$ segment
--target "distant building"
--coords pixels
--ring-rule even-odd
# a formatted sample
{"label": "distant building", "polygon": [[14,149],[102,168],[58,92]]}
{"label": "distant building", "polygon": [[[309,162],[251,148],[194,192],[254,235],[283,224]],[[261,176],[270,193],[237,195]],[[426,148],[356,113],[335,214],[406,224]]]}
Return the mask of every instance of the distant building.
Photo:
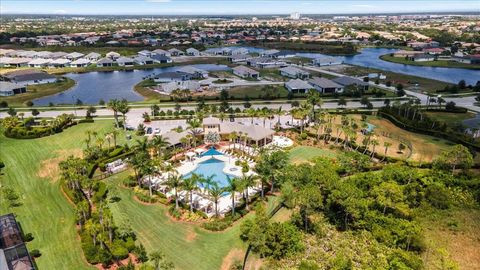
{"label": "distant building", "polygon": [[116,52],[112,52],[114,51],[108,53],[107,52],[106,57],[111,59],[114,60],[118,59],[120,56],[120,54]]}
{"label": "distant building", "polygon": [[114,61],[110,58],[103,58],[99,60],[98,60],[96,64],[98,68],[99,67],[108,67],[113,66]]}
{"label": "distant building", "polygon": [[160,83],[176,82],[181,81],[186,81],[191,79],[191,75],[187,73],[178,71],[176,72],[167,72],[161,73],[155,76],[154,79],[155,82]]}
{"label": "distant building", "polygon": [[367,91],[369,88],[369,83],[362,80],[361,80],[347,76],[342,76],[344,77],[340,77],[333,79],[332,80],[332,81],[345,87],[350,86],[355,86],[360,90]]}
{"label": "distant building", "polygon": [[151,58],[146,56],[142,56],[140,55],[134,58],[134,62],[139,65],[147,65],[155,63],[153,62],[155,61]]}
{"label": "distant building", "polygon": [[76,68],[82,67],[86,67],[90,64],[90,60],[82,58],[80,59],[78,59],[70,63],[70,66],[73,67],[78,67]]}
{"label": "distant building", "polygon": [[315,89],[322,93],[339,93],[343,92],[344,88],[343,86],[335,82],[325,78],[318,77],[314,77],[308,81]]}
{"label": "distant building", "polygon": [[308,72],[293,66],[290,66],[282,68],[280,70],[281,75],[284,76],[289,77],[294,79],[298,78],[299,79],[307,79],[310,77],[310,73]]}
{"label": "distant building", "polygon": [[101,57],[101,55],[97,53],[93,52],[92,52],[88,54],[84,57],[84,58],[91,61],[92,62],[97,62]]}
{"label": "distant building", "polygon": [[200,51],[194,48],[188,48],[186,51],[186,55],[191,56],[198,56],[200,55]]}
{"label": "distant building", "polygon": [[233,74],[238,76],[242,78],[249,78],[258,79],[259,77],[259,72],[245,66],[237,66],[233,68],[232,67]]}
{"label": "distant building", "polygon": [[116,60],[116,61],[119,66],[123,66],[128,67],[134,66],[135,62],[134,59],[127,57],[121,57]]}
{"label": "distant building", "polygon": [[52,83],[57,81],[57,78],[54,76],[42,71],[31,69],[25,70],[19,70],[7,73],[3,75],[5,79],[13,83],[16,83],[20,85],[30,85],[35,84]]}
{"label": "distant building", "polygon": [[169,56],[156,54],[152,54],[151,57],[154,61],[154,62],[159,63],[172,63],[172,59]]}
{"label": "distant building", "polygon": [[26,93],[26,87],[23,85],[21,85],[14,83],[2,81],[0,81],[0,96],[12,96],[16,94]]}
{"label": "distant building", "polygon": [[177,71],[186,73],[190,75],[192,79],[203,79],[208,77],[208,71],[194,67],[190,66],[184,66],[180,68]]}
{"label": "distant building", "polygon": [[433,61],[435,60],[435,56],[428,54],[417,54],[409,58],[411,60],[415,62],[422,62]]}
{"label": "distant building", "polygon": [[290,19],[294,20],[298,20],[302,17],[301,16],[299,12],[294,12],[290,14]]}
{"label": "distant building", "polygon": [[314,87],[307,82],[299,79],[293,79],[285,83],[285,88],[286,86],[287,90],[293,93],[306,93],[308,90],[313,88]]}
{"label": "distant building", "polygon": [[334,57],[319,57],[321,58],[316,58],[312,60],[312,64],[316,66],[325,66],[338,65],[343,64],[343,61],[338,58]]}

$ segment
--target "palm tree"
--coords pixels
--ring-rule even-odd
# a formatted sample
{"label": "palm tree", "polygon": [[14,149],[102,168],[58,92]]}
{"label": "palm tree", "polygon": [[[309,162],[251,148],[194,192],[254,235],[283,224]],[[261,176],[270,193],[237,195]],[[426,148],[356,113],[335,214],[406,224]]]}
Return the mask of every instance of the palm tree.
{"label": "palm tree", "polygon": [[190,201],[190,211],[193,212],[193,192],[197,190],[198,190],[198,183],[201,177],[195,173],[192,173],[191,177],[187,178],[183,180],[183,189],[189,193]]}
{"label": "palm tree", "polygon": [[166,183],[168,187],[175,190],[175,209],[178,209],[179,206],[178,201],[178,192],[181,188],[183,185],[183,178],[176,173],[171,173],[168,178]]}
{"label": "palm tree", "polygon": [[380,145],[379,144],[378,140],[376,138],[372,138],[371,140],[372,150],[371,156],[373,157],[375,153],[376,146]]}
{"label": "palm tree", "polygon": [[319,106],[321,108],[323,101],[318,91],[314,89],[310,89],[307,94],[307,101],[309,105],[310,103],[311,109],[311,113],[312,119],[315,119],[315,106]]}
{"label": "palm tree", "polygon": [[251,124],[253,124],[253,121],[256,116],[257,116],[257,112],[256,110],[252,108],[248,108],[246,111],[247,116],[251,118]]}
{"label": "palm tree", "polygon": [[249,204],[248,206],[249,200],[248,188],[253,187],[255,184],[257,179],[255,175],[251,174],[250,175],[242,174],[242,177],[238,179],[241,184],[241,186],[245,191],[245,199],[246,209],[249,210]]}
{"label": "palm tree", "polygon": [[157,157],[161,155],[161,150],[168,146],[169,144],[167,140],[161,135],[157,135],[152,139],[151,144],[156,150]]}
{"label": "palm tree", "polygon": [[219,200],[222,196],[225,191],[225,189],[220,187],[219,186],[217,182],[214,182],[210,187],[208,190],[208,193],[212,201],[214,202],[215,206],[215,214],[218,218],[218,202]]}
{"label": "palm tree", "polygon": [[112,136],[114,145],[114,148],[116,148],[117,144],[117,137],[119,133],[119,131],[115,129],[111,131]]}
{"label": "palm tree", "polygon": [[107,107],[109,108],[113,111],[116,127],[119,128],[118,116],[119,102],[117,99],[113,99],[109,101],[108,100]]}
{"label": "palm tree", "polygon": [[136,140],[137,144],[138,150],[145,152],[147,152],[147,150],[149,146],[149,144],[147,138],[143,138],[142,140],[138,139]]}
{"label": "palm tree", "polygon": [[279,107],[279,108],[274,111],[274,114],[278,116],[277,122],[277,126],[280,126],[281,124],[281,116],[285,113],[282,109],[282,106]]}
{"label": "palm tree", "polygon": [[118,109],[119,112],[122,113],[123,119],[123,125],[125,131],[126,129],[126,114],[129,112],[130,108],[128,105],[128,101],[126,99],[122,99],[119,104]]}
{"label": "palm tree", "polygon": [[155,165],[153,161],[149,159],[149,160],[146,161],[141,165],[140,170],[142,173],[142,175],[147,175],[148,178],[149,194],[151,198],[153,195],[153,184],[152,177],[154,174],[158,174],[159,170],[158,169]]}
{"label": "palm tree", "polygon": [[225,187],[225,191],[231,193],[231,197],[232,203],[231,207],[232,209],[232,217],[234,217],[235,211],[235,194],[240,188],[240,184],[236,178],[230,178],[228,175],[227,177],[227,186]]}
{"label": "palm tree", "polygon": [[226,118],[226,114],[224,112],[220,112],[218,115],[218,117],[221,121],[222,123]]}
{"label": "palm tree", "polygon": [[229,139],[232,144],[233,142],[233,144],[235,150],[235,144],[236,140],[238,137],[237,133],[234,131],[229,134]]}
{"label": "palm tree", "polygon": [[384,142],[384,148],[385,148],[384,152],[384,156],[382,160],[382,161],[387,157],[387,153],[389,148],[392,144],[389,142]]}

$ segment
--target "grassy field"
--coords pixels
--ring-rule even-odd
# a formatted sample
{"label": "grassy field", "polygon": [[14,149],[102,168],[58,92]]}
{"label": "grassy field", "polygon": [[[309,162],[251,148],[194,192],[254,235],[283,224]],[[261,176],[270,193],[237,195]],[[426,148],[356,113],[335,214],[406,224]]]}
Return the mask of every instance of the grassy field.
{"label": "grassy field", "polygon": [[62,77],[61,81],[54,83],[43,84],[37,85],[31,85],[27,86],[27,92],[25,93],[7,97],[1,97],[0,101],[6,101],[10,105],[21,105],[28,101],[31,101],[38,98],[55,94],[62,92],[69,89],[75,85],[75,81],[66,77]]}
{"label": "grassy field", "polygon": [[[420,221],[423,231],[427,248],[425,252],[422,256],[426,270],[445,269],[473,269],[480,269],[480,240],[478,234],[480,230],[480,211],[471,209],[460,210],[452,209],[454,210],[443,211],[435,210],[421,218]],[[446,268],[447,265],[454,266],[450,268]]]}
{"label": "grassy field", "polygon": [[210,232],[200,228],[198,225],[174,221],[167,215],[167,207],[160,205],[148,205],[142,204],[133,199],[133,191],[119,186],[119,184],[126,174],[119,174],[108,179],[109,187],[122,199],[118,202],[110,205],[117,223],[118,224],[127,222],[137,234],[139,241],[144,245],[148,252],[159,250],[166,254],[167,259],[173,262],[177,269],[198,269],[219,269],[222,264],[224,258],[232,248],[243,248],[239,235],[239,222],[233,227],[223,232]]}
{"label": "grassy field", "polygon": [[268,89],[262,86],[250,86],[234,87],[228,90],[230,96],[239,99],[243,99],[246,95],[251,99],[261,99],[268,95],[272,97],[281,98],[286,98],[288,95],[288,90],[284,86],[278,85],[280,86],[276,86],[268,87]]}
{"label": "grassy field", "polygon": [[452,84],[440,81],[425,78],[414,76],[397,73],[376,69],[357,66],[351,66],[353,67],[348,67],[339,72],[352,76],[363,76],[369,73],[381,73],[387,76],[386,80],[380,80],[380,82],[384,83],[387,81],[391,81],[393,86],[399,83],[403,84],[406,90],[409,90],[417,92],[423,92],[436,93],[437,91],[442,90],[447,86],[451,86]]}
{"label": "grassy field", "polygon": [[[57,165],[60,161],[73,154],[80,155],[83,146],[83,141],[86,137],[84,133],[87,129],[96,130],[99,134],[113,129],[113,121],[98,121],[90,124],[81,124],[68,129],[61,133],[51,136],[38,139],[26,140],[7,139],[0,134],[0,158],[6,165],[4,175],[0,176],[0,185],[14,188],[21,196],[22,206],[11,208],[0,202],[0,214],[5,214],[11,212],[15,213],[25,232],[32,233],[35,239],[27,245],[29,249],[39,249],[43,255],[36,260],[39,269],[95,269],[87,264],[83,257],[78,235],[75,229],[74,212],[73,208],[62,193],[60,188],[59,181],[55,179],[58,174],[58,169]],[[119,143],[125,143],[125,135],[119,135]]]}
{"label": "grassy field", "polygon": [[289,151],[289,156],[290,162],[297,164],[300,163],[307,162],[312,159],[316,157],[325,157],[332,158],[336,157],[336,153],[333,151],[326,149],[322,149],[317,147],[309,146],[297,146]]}
{"label": "grassy field", "polygon": [[475,69],[475,70],[480,69],[480,65],[470,64],[461,63],[453,61],[445,60],[430,61],[424,62],[417,62],[413,61],[404,59],[406,58],[400,57],[395,57],[388,54],[380,56],[380,59],[390,62],[408,65],[437,67],[454,68]]}
{"label": "grassy field", "polygon": [[470,119],[475,117],[475,113],[470,112],[464,113],[458,113],[438,112],[426,112],[426,115],[432,119],[436,121],[446,122],[448,124],[455,124],[460,123],[465,120]]}

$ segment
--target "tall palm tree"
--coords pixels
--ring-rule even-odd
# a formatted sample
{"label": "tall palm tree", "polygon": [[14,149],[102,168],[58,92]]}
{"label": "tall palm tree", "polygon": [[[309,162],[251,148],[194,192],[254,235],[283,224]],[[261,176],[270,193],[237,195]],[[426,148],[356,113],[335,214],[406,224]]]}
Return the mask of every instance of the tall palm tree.
{"label": "tall palm tree", "polygon": [[154,165],[156,165],[152,160],[148,159],[147,161],[143,162],[140,168],[140,170],[142,173],[142,175],[146,175],[148,178],[149,194],[151,198],[153,195],[153,183],[152,179],[153,175],[158,174],[159,172],[158,168]]}
{"label": "tall palm tree", "polygon": [[113,141],[114,147],[115,149],[117,145],[117,137],[119,133],[119,131],[115,129],[111,131]]}
{"label": "tall palm tree", "polygon": [[251,124],[253,124],[253,121],[254,119],[257,115],[257,111],[253,108],[248,108],[246,111],[247,116],[251,118]]}
{"label": "tall palm tree", "polygon": [[251,174],[249,175],[243,174],[241,175],[243,176],[238,179],[241,184],[242,189],[244,189],[245,193],[245,199],[246,209],[249,210],[249,199],[248,188],[253,187],[255,184],[257,180],[257,178],[255,175]]}
{"label": "tall palm tree", "polygon": [[282,110],[282,106],[280,106],[280,107],[275,110],[274,109],[274,114],[277,115],[278,119],[277,117],[277,126],[280,126],[281,124],[281,116],[286,112]]}
{"label": "tall palm tree", "polygon": [[389,142],[384,142],[383,147],[384,145],[385,150],[384,151],[384,156],[382,160],[382,161],[387,157],[387,153],[389,148],[392,144]]}
{"label": "tall palm tree", "polygon": [[233,144],[235,150],[235,144],[236,140],[238,137],[237,133],[234,131],[229,134],[229,139],[232,144],[233,142]]}
{"label": "tall palm tree", "polygon": [[107,106],[109,108],[113,111],[116,127],[119,128],[118,113],[119,105],[119,101],[117,99],[113,99],[108,101]]}
{"label": "tall palm tree", "polygon": [[311,113],[312,119],[315,119],[315,106],[317,106],[321,107],[323,103],[323,101],[318,91],[314,89],[310,89],[307,94],[307,103],[311,105],[310,110],[311,108]]}
{"label": "tall palm tree", "polygon": [[215,206],[215,214],[218,218],[218,202],[219,200],[222,196],[225,191],[225,189],[220,187],[219,186],[217,182],[214,182],[212,186],[208,189],[208,193],[212,201],[214,202]]}
{"label": "tall palm tree", "polygon": [[125,131],[126,129],[126,114],[129,112],[130,108],[128,105],[128,101],[126,99],[122,99],[119,104],[118,109],[118,111],[122,114],[123,118],[123,125]]}
{"label": "tall palm tree", "polygon": [[161,150],[168,146],[169,144],[167,140],[161,135],[155,135],[151,142],[151,145],[155,148],[157,156],[160,156],[161,154]]}
{"label": "tall palm tree", "polygon": [[235,193],[239,191],[240,187],[240,185],[239,181],[235,178],[230,178],[228,175],[227,177],[227,186],[225,187],[225,191],[230,193],[231,198],[232,202],[231,209],[232,207],[232,217],[234,217],[235,213]]}
{"label": "tall palm tree", "polygon": [[175,191],[175,195],[174,193],[175,199],[175,209],[177,209],[179,208],[178,199],[178,193],[181,188],[182,188],[183,184],[183,178],[179,175],[176,173],[171,173],[168,178],[166,183],[168,187]]}
{"label": "tall palm tree", "polygon": [[197,174],[196,173],[192,173],[191,177],[187,178],[183,180],[183,189],[189,193],[190,207],[190,211],[193,212],[193,192],[197,190],[198,190],[198,183],[201,177]]}

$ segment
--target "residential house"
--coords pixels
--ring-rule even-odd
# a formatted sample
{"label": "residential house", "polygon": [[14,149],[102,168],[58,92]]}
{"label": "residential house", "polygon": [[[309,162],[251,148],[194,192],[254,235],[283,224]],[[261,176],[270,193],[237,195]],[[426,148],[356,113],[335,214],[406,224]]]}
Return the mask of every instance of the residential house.
{"label": "residential house", "polygon": [[36,52],[33,56],[33,58],[40,58],[49,59],[51,54],[52,54],[52,52],[46,51],[39,51],[41,52]]}
{"label": "residential house", "polygon": [[151,57],[155,55],[162,56],[166,56],[170,57],[171,56],[169,52],[161,49],[157,49],[153,51],[152,50],[152,54]]}
{"label": "residential house", "polygon": [[32,62],[32,58],[22,58],[14,57],[9,59],[7,64],[3,66],[8,67],[26,67],[31,60]]}
{"label": "residential house", "polygon": [[191,56],[198,56],[200,55],[200,51],[194,48],[188,48],[186,51],[186,55]]}
{"label": "residential house", "polygon": [[121,57],[116,60],[116,61],[119,66],[123,66],[128,67],[134,66],[135,62],[135,60],[131,58],[127,57]]}
{"label": "residential house", "polygon": [[110,51],[112,52],[107,53],[106,56],[108,58],[113,59],[111,60],[115,60],[119,58],[120,58],[120,54],[116,52]]}
{"label": "residential house", "polygon": [[138,53],[139,56],[152,57],[150,56],[154,53],[148,50],[143,50],[139,52]]}
{"label": "residential house", "polygon": [[233,68],[232,67],[233,74],[242,78],[247,78],[258,79],[260,74],[258,71],[252,69],[245,66],[240,65]]}
{"label": "residential house", "polygon": [[154,77],[154,81],[157,83],[164,83],[182,81],[186,81],[191,79],[191,75],[187,73],[178,71],[176,72],[167,72],[161,73],[157,75]]}
{"label": "residential house", "polygon": [[266,50],[260,53],[261,56],[270,57],[275,54],[279,53],[281,51],[274,49],[269,49],[271,50]]}
{"label": "residential house", "polygon": [[417,54],[409,58],[411,60],[415,62],[422,62],[433,61],[435,60],[435,56],[428,54]]}
{"label": "residential house", "polygon": [[52,83],[57,81],[57,77],[54,76],[42,71],[33,69],[26,69],[24,70],[20,70],[9,72],[1,76],[12,83],[16,83],[22,85],[28,85],[37,84]]}
{"label": "residential house", "polygon": [[92,62],[97,62],[101,57],[101,55],[95,52],[90,52],[92,53],[87,54],[84,58]]}
{"label": "residential house", "polygon": [[15,83],[8,82],[4,81],[0,81],[0,96],[12,96],[16,94],[26,93],[26,86]]}
{"label": "residential house", "polygon": [[139,65],[149,65],[154,63],[154,60],[152,58],[145,56],[138,55],[140,56],[138,56],[134,58],[134,62]]}
{"label": "residential house", "polygon": [[286,62],[284,61],[272,58],[264,57],[255,57],[257,58],[252,58],[247,60],[247,65],[254,67],[261,68],[274,68],[283,67],[287,66]]}
{"label": "residential house", "polygon": [[63,58],[68,54],[65,52],[52,52],[49,56],[48,58],[52,59],[56,59]]}
{"label": "residential house", "polygon": [[184,55],[186,54],[182,51],[175,48],[171,48],[173,49],[169,49],[168,52],[169,54],[170,52],[170,56],[179,56]]}
{"label": "residential house", "polygon": [[281,52],[274,53],[267,55],[267,57],[276,58],[288,58],[295,57],[296,55],[295,53],[286,51],[279,51]]}
{"label": "residential house", "polygon": [[54,68],[58,68],[70,66],[71,61],[67,59],[61,58],[56,58],[58,59],[54,59],[49,63],[49,67]]}
{"label": "residential house", "polygon": [[74,61],[72,60],[76,60],[84,56],[84,54],[83,53],[73,52],[71,53],[70,53],[64,56],[64,58]]}
{"label": "residential house", "polygon": [[78,59],[70,63],[70,66],[73,67],[86,67],[90,64],[90,60],[82,58],[80,59]]}
{"label": "residential house", "polygon": [[411,57],[417,54],[422,54],[422,52],[420,51],[411,51],[403,50],[399,50],[393,53],[394,58],[395,57],[403,57],[403,58],[407,57]]}
{"label": "residential house", "polygon": [[307,82],[303,80],[299,79],[292,79],[285,83],[285,88],[286,86],[287,90],[293,93],[306,93],[308,90],[313,88],[314,87]]}
{"label": "residential house", "polygon": [[340,58],[332,57],[320,57],[312,60],[312,64],[316,66],[325,66],[338,65],[343,64],[343,62]]}
{"label": "residential house", "polygon": [[428,47],[430,48],[425,48],[422,50],[424,54],[438,55],[442,54],[445,50],[445,49],[438,47]]}
{"label": "residential house", "polygon": [[34,59],[28,63],[28,66],[31,67],[40,68],[47,67],[48,65],[51,61],[51,59],[36,58],[38,59]]}
{"label": "residential house", "polygon": [[344,88],[343,86],[335,82],[325,78],[318,77],[314,77],[308,81],[315,89],[322,93],[339,93],[343,92]]}
{"label": "residential house", "polygon": [[344,77],[339,77],[331,80],[338,84],[342,85],[344,87],[350,86],[354,86],[358,89],[362,91],[368,91],[369,87],[369,83],[362,80],[357,79],[352,77],[346,76],[342,76]]}
{"label": "residential house", "polygon": [[310,73],[306,71],[296,67],[292,66],[286,66],[288,67],[281,68],[280,71],[281,75],[284,76],[289,77],[294,79],[298,78],[299,79],[307,79],[310,77]]}
{"label": "residential house", "polygon": [[169,56],[156,54],[152,54],[151,58],[155,61],[153,62],[160,63],[172,63],[172,59]]}
{"label": "residential house", "polygon": [[454,56],[453,55],[452,60],[460,63],[471,64],[480,64],[480,54],[478,54],[476,55],[458,56]]}
{"label": "residential house", "polygon": [[109,58],[105,57],[107,58],[102,58],[97,61],[96,63],[97,67],[109,67],[113,66],[114,62],[111,58]]}
{"label": "residential house", "polygon": [[231,54],[232,56],[237,55],[247,55],[249,52],[249,50],[245,48],[236,48],[238,49],[233,49],[231,52]]}
{"label": "residential house", "polygon": [[227,57],[227,60],[233,63],[244,62],[253,57],[249,56],[251,55],[245,54],[240,54],[236,55],[232,55]]}
{"label": "residential house", "polygon": [[190,66],[184,66],[180,68],[179,67],[178,71],[190,74],[191,78],[194,79],[201,79],[208,78],[208,71],[194,67]]}
{"label": "residential house", "polygon": [[175,90],[183,90],[198,91],[201,87],[200,83],[197,81],[192,81],[189,80],[185,81],[175,81],[159,84],[160,91],[169,94]]}

